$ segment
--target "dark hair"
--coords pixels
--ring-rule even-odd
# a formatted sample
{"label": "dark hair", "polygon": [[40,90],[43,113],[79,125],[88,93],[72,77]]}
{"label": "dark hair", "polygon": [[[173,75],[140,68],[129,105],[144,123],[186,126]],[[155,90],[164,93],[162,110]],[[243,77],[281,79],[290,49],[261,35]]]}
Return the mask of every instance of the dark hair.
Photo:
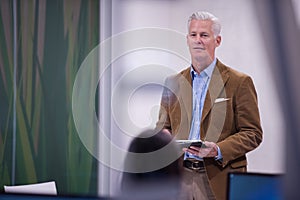
{"label": "dark hair", "polygon": [[[146,184],[163,181],[168,181],[172,179],[179,179],[181,174],[181,167],[179,163],[178,159],[166,166],[156,170],[148,172],[136,173],[129,173],[127,172],[123,174],[122,186],[123,190],[126,186],[130,187],[132,184],[139,185]],[[171,153],[177,154],[175,144],[173,144],[172,137],[171,135],[162,131],[150,130],[146,130],[141,133],[138,137],[134,138],[130,144],[128,151],[134,153],[148,153],[156,151],[171,143],[174,145],[174,152],[169,152]],[[135,165],[141,164],[137,162],[155,162],[159,161],[159,157],[154,160],[132,160],[126,159],[124,164],[128,167],[132,166],[134,169]]]}

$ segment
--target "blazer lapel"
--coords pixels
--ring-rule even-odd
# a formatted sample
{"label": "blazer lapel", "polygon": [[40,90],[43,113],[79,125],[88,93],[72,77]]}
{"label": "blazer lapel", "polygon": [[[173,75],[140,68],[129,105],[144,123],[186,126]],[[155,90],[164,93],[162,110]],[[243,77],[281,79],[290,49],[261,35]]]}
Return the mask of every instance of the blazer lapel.
{"label": "blazer lapel", "polygon": [[[201,123],[208,117],[209,112],[210,112],[215,101],[219,96],[219,95],[223,89],[225,84],[229,78],[227,74],[226,75],[226,70],[221,62],[217,61],[217,63],[212,75],[212,76],[207,93],[202,113],[202,118]],[[188,120],[187,123],[188,130],[184,131],[184,133],[181,133],[183,138],[188,138],[192,119],[192,80],[190,74],[190,70],[188,67],[188,69],[184,71],[181,75],[179,83],[179,87],[178,96],[180,106],[184,105],[184,108],[180,108],[182,112],[186,112]]]}
{"label": "blazer lapel", "polygon": [[226,70],[222,67],[222,63],[221,63],[218,61],[214,70],[212,76],[209,86],[206,96],[202,113],[202,118],[201,123],[203,122],[208,115],[209,111],[210,112],[215,101],[216,100],[223,89],[225,84],[229,78],[227,74],[226,75]]}
{"label": "blazer lapel", "polygon": [[180,95],[179,100],[182,107],[183,104],[184,108],[180,108],[181,110],[181,115],[183,114],[182,112],[186,112],[188,120],[187,123],[188,123],[187,126],[189,130],[186,131],[186,138],[188,138],[189,134],[192,117],[192,80],[190,74],[190,68],[187,69],[189,70],[185,70],[180,78],[179,93]]}

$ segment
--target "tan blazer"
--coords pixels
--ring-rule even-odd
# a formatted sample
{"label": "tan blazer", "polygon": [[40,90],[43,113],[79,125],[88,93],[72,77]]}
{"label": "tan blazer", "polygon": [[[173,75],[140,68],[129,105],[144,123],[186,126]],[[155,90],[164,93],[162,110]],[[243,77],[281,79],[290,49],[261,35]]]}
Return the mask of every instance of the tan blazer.
{"label": "tan blazer", "polygon": [[[262,142],[262,131],[259,114],[256,91],[251,78],[226,66],[217,60],[216,66],[213,72],[206,97],[202,114],[201,125],[201,140],[216,142],[220,149],[223,157],[222,161],[217,161],[213,158],[204,158],[208,178],[211,187],[217,199],[226,199],[227,179],[227,175],[229,171],[246,171],[247,162],[245,154],[254,149]],[[192,82],[189,67],[178,74],[167,79],[161,102],[161,107],[157,124],[157,128],[168,128],[177,139],[188,139],[192,117]]]}

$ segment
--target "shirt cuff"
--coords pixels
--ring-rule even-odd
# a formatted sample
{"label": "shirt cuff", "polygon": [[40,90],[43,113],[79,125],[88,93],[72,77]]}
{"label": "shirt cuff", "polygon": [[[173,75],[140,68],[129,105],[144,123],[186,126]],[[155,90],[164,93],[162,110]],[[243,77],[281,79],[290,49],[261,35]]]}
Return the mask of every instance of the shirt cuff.
{"label": "shirt cuff", "polygon": [[220,146],[217,146],[218,154],[215,158],[215,160],[221,160],[223,158],[222,155],[221,151],[219,147]]}

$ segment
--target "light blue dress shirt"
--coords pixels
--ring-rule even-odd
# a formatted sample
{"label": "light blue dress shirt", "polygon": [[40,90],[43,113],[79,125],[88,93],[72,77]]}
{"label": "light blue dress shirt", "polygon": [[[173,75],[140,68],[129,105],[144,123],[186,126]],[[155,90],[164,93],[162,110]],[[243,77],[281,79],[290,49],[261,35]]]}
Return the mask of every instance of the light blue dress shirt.
{"label": "light blue dress shirt", "polygon": [[[216,57],[211,64],[199,74],[194,70],[192,66],[191,67],[191,71],[193,94],[193,105],[192,118],[192,122],[190,131],[188,140],[199,140],[200,138],[200,125],[202,116],[202,112],[204,105],[206,95],[211,77],[216,64]],[[200,160],[202,160],[202,158],[186,153],[185,155],[185,159],[188,158],[192,158]],[[215,159],[220,159],[221,157],[221,153],[219,147],[218,148],[218,154],[219,156]]]}

